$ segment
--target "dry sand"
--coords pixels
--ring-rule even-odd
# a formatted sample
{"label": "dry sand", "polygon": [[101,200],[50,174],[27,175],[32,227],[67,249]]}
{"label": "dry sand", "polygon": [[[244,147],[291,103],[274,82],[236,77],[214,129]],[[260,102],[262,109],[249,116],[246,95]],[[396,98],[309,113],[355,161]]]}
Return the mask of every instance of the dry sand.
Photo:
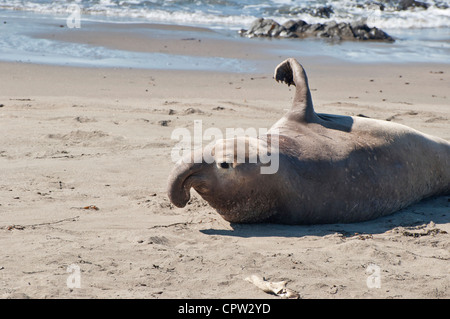
{"label": "dry sand", "polygon": [[[170,151],[177,141],[171,139],[171,132],[177,127],[193,128],[193,120],[202,120],[203,128],[216,127],[268,128],[289,108],[293,95],[292,88],[273,82],[270,72],[258,74],[233,74],[205,72],[78,68],[9,63],[0,63],[2,74],[0,90],[0,247],[0,298],[280,298],[265,293],[243,279],[254,273],[273,281],[288,280],[287,287],[297,291],[302,298],[450,298],[450,292],[450,204],[448,196],[426,200],[390,216],[365,223],[310,226],[256,225],[229,225],[193,191],[190,203],[183,209],[172,207],[165,193],[167,177],[172,166]],[[449,65],[356,65],[302,58],[300,53],[296,58],[302,62],[308,73],[317,112],[367,116],[399,122],[450,141]],[[80,288],[67,286],[69,265],[80,266]],[[379,268],[379,287],[367,286],[370,264]],[[270,70],[285,57],[276,57],[268,61]]]}

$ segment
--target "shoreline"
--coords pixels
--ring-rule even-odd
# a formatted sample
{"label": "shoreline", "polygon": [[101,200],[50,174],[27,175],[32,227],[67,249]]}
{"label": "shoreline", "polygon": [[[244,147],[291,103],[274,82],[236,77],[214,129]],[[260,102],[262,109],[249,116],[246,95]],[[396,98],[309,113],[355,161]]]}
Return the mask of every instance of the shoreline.
{"label": "shoreline", "polygon": [[24,13],[25,17],[14,15],[2,18],[4,23],[0,26],[5,32],[0,39],[0,44],[4,50],[0,54],[0,60],[6,62],[27,62],[41,64],[93,67],[113,67],[178,70],[208,70],[240,73],[251,72],[269,72],[271,67],[265,67],[272,61],[277,61],[283,56],[302,56],[309,59],[332,60],[338,63],[350,63],[359,65],[385,63],[391,64],[408,63],[428,63],[449,64],[447,57],[443,52],[445,46],[436,51],[436,43],[429,47],[422,47],[408,36],[393,43],[382,43],[374,41],[346,41],[334,42],[319,38],[291,39],[251,38],[241,37],[237,31],[171,24],[137,22],[135,23],[114,21],[102,22],[90,20],[82,21],[81,28],[68,28],[64,19],[52,16]]}

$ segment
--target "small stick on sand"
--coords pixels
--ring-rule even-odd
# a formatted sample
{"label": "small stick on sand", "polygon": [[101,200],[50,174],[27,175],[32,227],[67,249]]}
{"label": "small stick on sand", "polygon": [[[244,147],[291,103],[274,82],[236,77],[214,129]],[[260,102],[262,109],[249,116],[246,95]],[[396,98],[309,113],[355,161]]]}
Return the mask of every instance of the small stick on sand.
{"label": "small stick on sand", "polygon": [[249,277],[245,278],[245,280],[253,284],[265,292],[268,293],[274,294],[281,297],[289,299],[300,299],[300,294],[295,291],[286,287],[287,281],[274,282],[270,282],[266,280],[262,277],[257,275],[252,275]]}

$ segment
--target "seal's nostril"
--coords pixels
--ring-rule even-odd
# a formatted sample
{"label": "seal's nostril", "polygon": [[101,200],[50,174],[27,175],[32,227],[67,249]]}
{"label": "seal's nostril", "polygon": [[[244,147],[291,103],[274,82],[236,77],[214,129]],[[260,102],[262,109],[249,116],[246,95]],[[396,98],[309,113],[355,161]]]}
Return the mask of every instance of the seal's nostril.
{"label": "seal's nostril", "polygon": [[226,169],[228,169],[230,167],[229,163],[223,162],[221,164],[220,162],[220,167]]}

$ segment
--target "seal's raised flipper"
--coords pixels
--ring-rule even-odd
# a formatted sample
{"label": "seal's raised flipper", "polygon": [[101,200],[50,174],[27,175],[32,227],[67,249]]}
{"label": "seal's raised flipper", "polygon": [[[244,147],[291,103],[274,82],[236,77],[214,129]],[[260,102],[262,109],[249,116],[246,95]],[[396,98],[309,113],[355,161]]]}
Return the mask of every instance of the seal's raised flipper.
{"label": "seal's raised flipper", "polygon": [[278,65],[275,70],[274,79],[278,82],[285,82],[288,86],[292,85],[296,86],[296,90],[291,110],[285,115],[287,119],[301,124],[316,123],[321,125],[327,128],[350,132],[352,127],[353,122],[352,118],[348,116],[344,116],[320,114],[315,113],[306,73],[300,63],[293,58],[289,58]]}
{"label": "seal's raised flipper", "polygon": [[302,66],[293,58],[289,58],[278,65],[275,70],[274,75],[274,79],[278,82],[285,82],[288,86],[293,85],[297,88],[296,89],[292,107],[288,119],[308,123],[313,122],[317,122],[317,116],[314,110],[310,91],[306,74]]}

